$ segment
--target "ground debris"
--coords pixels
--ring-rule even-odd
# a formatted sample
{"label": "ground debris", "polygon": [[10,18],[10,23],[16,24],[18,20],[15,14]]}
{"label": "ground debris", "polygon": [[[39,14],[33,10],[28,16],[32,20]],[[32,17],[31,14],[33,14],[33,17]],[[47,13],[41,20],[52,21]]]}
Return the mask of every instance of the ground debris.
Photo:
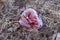
{"label": "ground debris", "polygon": [[[60,40],[60,35],[59,37],[60,33],[60,0],[0,0],[0,40],[53,40],[51,39],[56,40]],[[43,27],[37,30],[35,30],[35,29],[31,31],[32,30],[27,30],[29,31],[25,30],[24,30],[21,28],[17,28],[20,26],[19,23],[15,23],[17,22],[13,23],[11,22],[18,21],[20,17],[20,16],[25,9],[27,9],[28,8],[32,8],[38,12],[38,16],[39,14],[41,16],[43,20],[43,25],[44,23]],[[56,35],[53,34],[58,34]],[[9,32],[8,33],[8,31],[9,31]],[[54,36],[53,37],[53,35],[54,35]]]}

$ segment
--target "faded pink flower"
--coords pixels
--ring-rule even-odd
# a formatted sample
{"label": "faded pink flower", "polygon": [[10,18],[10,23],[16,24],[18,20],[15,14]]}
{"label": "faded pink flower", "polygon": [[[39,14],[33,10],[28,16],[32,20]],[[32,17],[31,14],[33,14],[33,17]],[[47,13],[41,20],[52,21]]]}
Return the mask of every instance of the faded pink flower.
{"label": "faded pink flower", "polygon": [[41,17],[38,17],[37,13],[34,9],[30,8],[26,9],[21,15],[21,17],[19,21],[20,25],[21,25],[26,28],[34,28],[38,29],[42,27],[43,25],[43,23]]}

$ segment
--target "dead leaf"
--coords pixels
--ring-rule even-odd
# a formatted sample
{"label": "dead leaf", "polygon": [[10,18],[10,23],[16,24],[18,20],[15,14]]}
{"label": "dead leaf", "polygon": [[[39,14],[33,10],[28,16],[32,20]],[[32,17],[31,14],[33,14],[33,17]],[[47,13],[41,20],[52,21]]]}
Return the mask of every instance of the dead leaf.
{"label": "dead leaf", "polygon": [[1,0],[0,2],[0,9],[3,9],[4,8],[4,4]]}

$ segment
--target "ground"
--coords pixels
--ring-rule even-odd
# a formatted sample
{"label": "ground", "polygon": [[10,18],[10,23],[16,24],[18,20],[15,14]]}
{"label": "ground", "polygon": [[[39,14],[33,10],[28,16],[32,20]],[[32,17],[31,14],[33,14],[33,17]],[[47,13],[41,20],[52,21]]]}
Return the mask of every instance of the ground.
{"label": "ground", "polygon": [[[52,35],[56,34],[60,32],[60,0],[0,0],[0,40],[56,40],[56,36],[54,36]],[[27,8],[32,8],[36,10],[41,17],[42,17],[43,21],[44,24],[42,28],[37,31],[38,30],[28,31],[24,30],[21,28],[17,28],[19,27],[18,23],[11,23],[14,21],[18,21],[19,18],[21,13]]]}

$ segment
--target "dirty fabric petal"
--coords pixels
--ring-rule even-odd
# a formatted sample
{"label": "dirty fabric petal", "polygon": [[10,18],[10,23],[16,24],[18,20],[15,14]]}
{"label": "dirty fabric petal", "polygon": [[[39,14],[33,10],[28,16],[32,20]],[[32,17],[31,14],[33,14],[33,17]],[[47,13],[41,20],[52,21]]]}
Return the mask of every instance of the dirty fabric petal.
{"label": "dirty fabric petal", "polygon": [[19,23],[24,27],[25,26],[26,27],[30,27],[38,29],[42,27],[43,25],[42,19],[39,15],[39,18],[37,12],[33,9],[31,8],[26,9],[21,15],[21,19],[20,17]]}
{"label": "dirty fabric petal", "polygon": [[32,27],[30,25],[26,23],[22,20],[20,20],[19,23],[25,27],[29,27],[27,28]]}

